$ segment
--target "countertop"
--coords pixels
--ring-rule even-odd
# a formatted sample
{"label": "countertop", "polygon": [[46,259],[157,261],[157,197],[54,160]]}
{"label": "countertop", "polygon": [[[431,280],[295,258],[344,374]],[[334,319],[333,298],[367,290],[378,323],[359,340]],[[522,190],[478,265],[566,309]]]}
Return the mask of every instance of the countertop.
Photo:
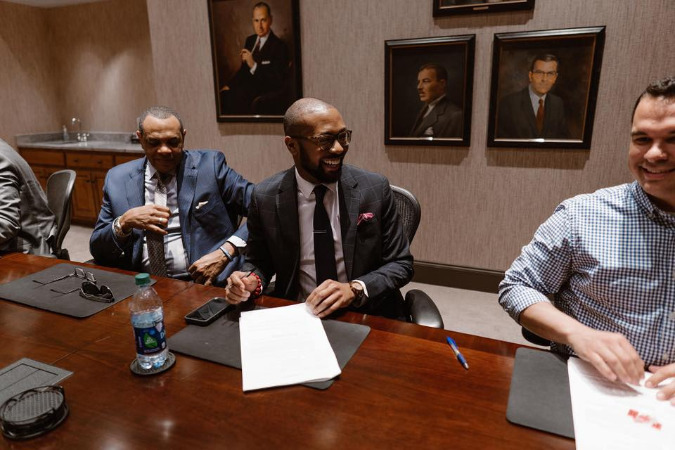
{"label": "countertop", "polygon": [[65,141],[61,132],[44,133],[17,135],[16,140],[17,147],[23,149],[31,149],[29,148],[77,151],[93,151],[125,153],[138,153],[142,155],[143,151],[140,144],[131,142],[132,133],[106,132],[90,132],[87,142],[78,142],[75,138],[75,133],[69,133],[69,140]]}

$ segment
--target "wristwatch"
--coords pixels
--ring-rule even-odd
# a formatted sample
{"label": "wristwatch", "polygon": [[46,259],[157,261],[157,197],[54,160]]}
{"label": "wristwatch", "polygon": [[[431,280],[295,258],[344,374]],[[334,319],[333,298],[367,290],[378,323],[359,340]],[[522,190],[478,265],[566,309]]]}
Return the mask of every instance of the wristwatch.
{"label": "wristwatch", "polygon": [[351,281],[349,284],[350,288],[355,296],[355,297],[351,304],[352,306],[357,307],[361,306],[362,303],[365,296],[364,291],[363,285],[357,282]]}
{"label": "wristwatch", "polygon": [[116,236],[122,238],[128,237],[131,233],[131,231],[125,233],[122,229],[121,225],[119,223],[120,217],[117,217],[113,222],[113,230]]}

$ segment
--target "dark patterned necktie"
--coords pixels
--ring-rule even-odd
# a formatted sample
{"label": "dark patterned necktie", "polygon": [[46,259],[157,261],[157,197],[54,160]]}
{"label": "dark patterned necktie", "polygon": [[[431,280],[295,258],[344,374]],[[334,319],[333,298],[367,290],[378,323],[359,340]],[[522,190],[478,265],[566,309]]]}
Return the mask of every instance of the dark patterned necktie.
{"label": "dark patterned necktie", "polygon": [[539,105],[536,116],[536,120],[537,128],[540,135],[542,131],[544,123],[544,101],[541,97],[539,100]]}
{"label": "dark patterned necktie", "polygon": [[329,217],[326,211],[323,201],[327,188],[323,185],[319,185],[314,188],[314,192],[316,200],[313,222],[314,252],[315,257],[316,279],[317,286],[327,279],[337,280],[337,271],[336,266],[333,235]]}
{"label": "dark patterned necktie", "polygon": [[255,46],[252,52],[252,56],[255,56],[260,50],[261,43],[261,39],[259,38],[258,38]]}
{"label": "dark patterned necktie", "polygon": [[[163,235],[146,230],[146,240],[150,267],[150,271],[152,275],[162,276],[166,277],[167,273],[164,243],[164,237]],[[166,185],[162,180],[158,172],[157,175],[157,183],[155,193],[154,203],[159,206],[166,206],[167,200],[167,190]]]}

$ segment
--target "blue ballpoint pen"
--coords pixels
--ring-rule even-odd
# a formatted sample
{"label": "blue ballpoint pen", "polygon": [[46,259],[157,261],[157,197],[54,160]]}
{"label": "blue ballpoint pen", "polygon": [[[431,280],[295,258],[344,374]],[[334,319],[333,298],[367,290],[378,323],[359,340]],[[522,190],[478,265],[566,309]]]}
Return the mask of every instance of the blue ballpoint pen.
{"label": "blue ballpoint pen", "polygon": [[448,343],[451,347],[457,359],[463,367],[467,370],[469,369],[469,366],[465,358],[459,350],[457,345],[453,338],[449,337],[446,337]]}

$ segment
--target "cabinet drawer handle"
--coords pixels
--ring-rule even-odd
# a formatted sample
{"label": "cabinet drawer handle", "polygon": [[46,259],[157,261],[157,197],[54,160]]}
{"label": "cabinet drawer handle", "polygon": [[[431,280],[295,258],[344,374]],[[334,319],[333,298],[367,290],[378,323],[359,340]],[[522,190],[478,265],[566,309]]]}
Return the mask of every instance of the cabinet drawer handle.
{"label": "cabinet drawer handle", "polygon": [[79,161],[79,159],[75,158],[77,159],[73,159],[73,161],[74,163],[78,163]]}

